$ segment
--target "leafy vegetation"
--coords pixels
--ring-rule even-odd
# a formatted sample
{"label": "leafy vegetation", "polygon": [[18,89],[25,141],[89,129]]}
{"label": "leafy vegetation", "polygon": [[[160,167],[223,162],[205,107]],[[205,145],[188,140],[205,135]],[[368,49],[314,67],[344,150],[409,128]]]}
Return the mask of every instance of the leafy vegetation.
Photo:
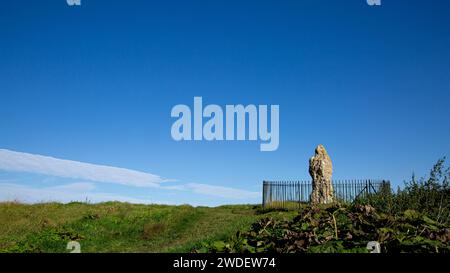
{"label": "leafy vegetation", "polygon": [[217,241],[211,244],[205,244],[194,252],[215,252],[248,253],[268,252],[291,253],[368,253],[367,244],[371,241],[379,241],[383,253],[397,253],[401,252],[416,253],[450,253],[450,240],[449,225],[441,224],[414,210],[407,210],[401,215],[395,216],[379,213],[370,205],[359,205],[349,206],[333,205],[328,207],[310,207],[302,209],[298,216],[291,220],[277,220],[270,217],[265,218],[253,224],[250,231],[237,234],[228,240],[224,241]]}
{"label": "leafy vegetation", "polygon": [[416,180],[414,176],[410,182],[406,183],[404,189],[400,190],[395,194],[387,187],[383,189],[377,194],[364,199],[359,199],[353,204],[336,204],[329,206],[305,207],[301,208],[298,216],[291,220],[281,221],[268,217],[253,224],[249,232],[239,232],[228,240],[215,242],[211,244],[206,243],[193,252],[273,252],[288,253],[292,252],[323,253],[368,252],[367,243],[371,241],[379,242],[384,253],[450,253],[450,226],[449,222],[450,194],[449,188],[450,168],[444,169],[445,159],[440,159],[432,169],[429,178]]}
{"label": "leafy vegetation", "polygon": [[450,216],[450,189],[449,185],[450,179],[450,167],[445,168],[445,158],[442,158],[435,164],[431,170],[428,178],[424,178],[416,179],[414,174],[409,182],[405,182],[405,189],[398,189],[396,194],[392,192],[389,188],[382,189],[379,193],[365,199],[361,199],[356,203],[363,204],[370,204],[380,212],[395,215],[401,214],[407,210],[413,210],[425,214],[432,219],[440,223],[448,223]]}

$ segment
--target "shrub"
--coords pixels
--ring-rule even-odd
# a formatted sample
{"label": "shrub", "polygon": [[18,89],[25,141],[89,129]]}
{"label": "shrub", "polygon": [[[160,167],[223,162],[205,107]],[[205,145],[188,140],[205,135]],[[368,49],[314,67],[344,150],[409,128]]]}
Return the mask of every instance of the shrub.
{"label": "shrub", "polygon": [[354,205],[336,203],[330,206],[303,206],[300,210],[299,215],[291,221],[282,221],[271,218],[265,218],[253,224],[249,232],[239,232],[227,241],[219,241],[205,244],[197,251],[218,252],[279,252],[283,253],[296,252],[319,253],[341,252],[368,252],[366,246],[369,241],[376,241],[380,243],[383,253],[450,253],[450,225],[449,221],[450,199],[450,191],[449,187],[450,169],[445,167],[445,158],[439,160],[431,170],[428,178],[416,179],[414,175],[410,181],[405,183],[405,187],[394,193],[387,184],[376,194],[357,199]]}
{"label": "shrub", "polygon": [[431,170],[428,178],[424,178],[416,179],[414,174],[409,182],[405,182],[404,190],[399,188],[395,194],[390,189],[385,188],[376,194],[363,199],[358,200],[358,204],[367,203],[372,205],[380,212],[398,215],[408,210],[414,210],[424,214],[438,222],[444,223],[449,221],[450,213],[450,190],[449,185],[450,171],[450,167],[445,168],[445,157],[438,160]]}
{"label": "shrub", "polygon": [[413,210],[407,210],[403,213],[395,216],[379,213],[370,205],[353,205],[349,206],[335,205],[328,207],[306,207],[300,211],[299,215],[292,220],[277,220],[270,217],[261,220],[253,224],[249,232],[238,233],[227,241],[218,241],[204,245],[199,251],[240,253],[257,252],[300,253],[368,253],[367,244],[371,241],[379,241],[383,253],[450,253],[450,239],[449,226],[435,221],[423,214]]}

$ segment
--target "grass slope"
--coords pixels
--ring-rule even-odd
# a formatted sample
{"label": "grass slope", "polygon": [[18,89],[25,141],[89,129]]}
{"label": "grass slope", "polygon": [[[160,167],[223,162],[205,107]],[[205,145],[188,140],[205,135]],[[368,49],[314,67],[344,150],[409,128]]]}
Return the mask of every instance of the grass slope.
{"label": "grass slope", "polygon": [[258,214],[257,207],[250,205],[225,206],[213,208],[203,207],[155,205],[138,205],[115,202],[108,202],[99,204],[73,203],[66,204],[52,203],[30,205],[15,203],[0,203],[0,252],[69,252],[65,249],[68,241],[75,240],[81,242],[81,252],[188,252],[198,245],[219,240],[225,240],[240,230],[247,230],[256,221],[269,216],[280,219],[291,219],[297,214],[293,212],[274,212],[262,215]]}

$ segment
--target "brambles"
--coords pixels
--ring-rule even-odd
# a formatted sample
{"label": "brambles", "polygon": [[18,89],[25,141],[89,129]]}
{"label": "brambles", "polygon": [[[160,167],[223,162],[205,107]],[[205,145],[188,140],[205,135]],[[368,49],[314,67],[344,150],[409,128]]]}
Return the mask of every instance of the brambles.
{"label": "brambles", "polygon": [[411,181],[405,183],[404,189],[398,189],[396,194],[392,193],[388,188],[382,188],[380,192],[366,198],[359,199],[356,203],[363,204],[370,204],[380,212],[396,215],[400,214],[407,210],[414,210],[427,215],[430,218],[440,223],[448,223],[450,219],[450,189],[449,185],[450,175],[450,167],[445,168],[445,158],[441,158],[431,169],[429,178],[424,178],[416,179],[413,174]]}
{"label": "brambles", "polygon": [[368,253],[367,243],[371,241],[378,241],[381,245],[383,253],[398,253],[402,252],[415,253],[450,253],[450,239],[449,226],[441,224],[418,212],[411,210],[407,210],[401,215],[395,216],[379,213],[370,205],[340,206],[335,205],[330,207],[308,207],[302,210],[297,217],[290,221],[282,221],[271,218],[265,218],[253,224],[249,232],[238,233],[228,241],[219,241],[203,246],[202,250],[212,252],[244,252],[313,253]]}
{"label": "brambles", "polygon": [[404,189],[398,191],[394,194],[386,184],[377,194],[362,198],[358,198],[353,205],[310,206],[306,205],[302,206],[298,216],[290,221],[282,221],[269,218],[265,218],[253,224],[249,232],[238,233],[227,241],[221,241],[203,245],[198,251],[219,252],[271,252],[288,253],[292,252],[323,253],[368,252],[366,247],[368,242],[375,241],[380,243],[382,253],[450,253],[450,190],[449,186],[450,168],[444,166],[445,158],[439,160],[431,170],[429,178],[416,180],[414,176],[410,182],[406,183]]}

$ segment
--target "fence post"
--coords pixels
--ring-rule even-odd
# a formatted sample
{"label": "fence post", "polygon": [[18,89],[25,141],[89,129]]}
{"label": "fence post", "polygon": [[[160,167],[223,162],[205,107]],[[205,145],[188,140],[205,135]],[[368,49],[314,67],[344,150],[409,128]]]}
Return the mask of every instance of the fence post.
{"label": "fence post", "polygon": [[266,199],[266,181],[263,181],[262,199],[262,208],[265,209]]}
{"label": "fence post", "polygon": [[369,189],[370,185],[370,179],[368,180],[366,180],[366,197],[368,197],[370,193],[370,187]]}

